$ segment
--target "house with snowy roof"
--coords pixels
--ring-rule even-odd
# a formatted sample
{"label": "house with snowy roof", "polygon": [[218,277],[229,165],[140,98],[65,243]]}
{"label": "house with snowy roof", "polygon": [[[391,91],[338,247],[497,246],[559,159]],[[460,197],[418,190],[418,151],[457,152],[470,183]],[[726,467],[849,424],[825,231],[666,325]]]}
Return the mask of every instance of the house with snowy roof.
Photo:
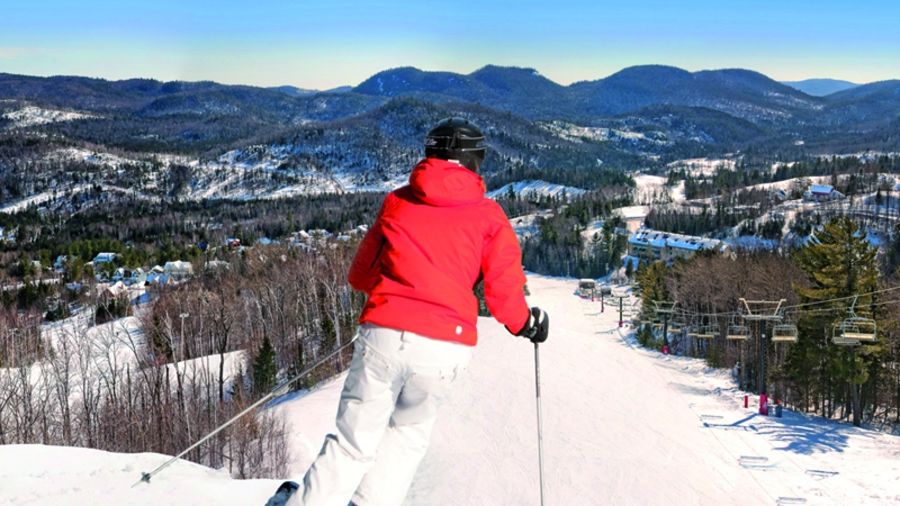
{"label": "house with snowy roof", "polygon": [[128,293],[128,289],[123,282],[119,281],[113,284],[100,284],[96,287],[98,298],[101,303],[108,303],[109,301],[118,299],[122,297],[127,297]]}
{"label": "house with snowy roof", "polygon": [[59,255],[55,260],[53,265],[54,269],[58,272],[64,272],[65,268],[69,261],[68,256],[66,255]]}
{"label": "house with snowy roof", "polygon": [[689,258],[698,252],[703,250],[724,251],[727,247],[722,241],[701,237],[658,231],[646,228],[642,228],[629,237],[629,255],[649,263],[663,261],[668,264],[679,258]]}
{"label": "house with snowy roof", "polygon": [[828,202],[843,199],[844,195],[836,190],[832,185],[822,184],[812,184],[803,195],[803,200],[810,202]]}
{"label": "house with snowy roof", "polygon": [[193,274],[193,267],[190,262],[182,261],[171,261],[164,264],[164,273],[175,279],[183,279],[188,277]]}
{"label": "house with snowy roof", "polygon": [[106,252],[102,252],[97,254],[93,261],[93,265],[97,265],[105,263],[113,262],[117,256],[116,253]]}

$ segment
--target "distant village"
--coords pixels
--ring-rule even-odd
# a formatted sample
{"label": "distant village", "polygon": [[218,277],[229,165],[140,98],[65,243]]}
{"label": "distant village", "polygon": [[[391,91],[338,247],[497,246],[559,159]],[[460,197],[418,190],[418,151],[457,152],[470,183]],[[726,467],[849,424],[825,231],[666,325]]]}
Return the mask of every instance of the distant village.
{"label": "distant village", "polygon": [[[243,252],[253,247],[244,245],[238,237],[226,237],[218,247],[204,244],[197,245],[206,253],[199,261],[172,260],[159,265],[130,268],[116,265],[121,261],[120,254],[113,252],[101,252],[83,265],[93,273],[93,294],[100,305],[116,300],[127,300],[132,304],[143,304],[150,301],[150,289],[176,285],[191,279],[199,272],[229,269],[231,265],[228,261],[215,258],[215,250],[221,248],[230,252]],[[368,228],[364,225],[347,232],[337,234],[321,229],[298,231],[283,239],[259,238],[254,244],[261,247],[284,245],[310,252],[323,247],[334,247],[335,242],[344,242],[365,234]],[[59,255],[52,262],[52,274],[40,276],[33,282],[39,284],[60,284],[69,264],[74,258],[67,255]],[[65,283],[65,288],[76,293],[81,292],[85,287],[83,280]],[[45,266],[35,259],[32,263],[36,272],[42,272]],[[6,288],[21,288],[24,284],[20,283]]]}
{"label": "distant village", "polygon": [[[630,262],[634,271],[642,263],[648,264],[661,260],[670,266],[676,259],[687,259],[701,251],[713,251],[723,254],[727,254],[741,245],[724,240],[654,230],[643,226],[643,217],[637,217],[626,217],[627,229],[630,233],[628,241],[628,255],[625,260],[626,264]],[[802,180],[798,182],[805,187],[801,199],[803,203],[820,204],[840,201],[847,198],[830,184],[812,184]],[[782,202],[791,199],[791,192],[782,188],[775,188],[770,193],[771,199]],[[755,246],[766,246],[766,242],[756,242]],[[895,190],[900,191],[900,184]]]}

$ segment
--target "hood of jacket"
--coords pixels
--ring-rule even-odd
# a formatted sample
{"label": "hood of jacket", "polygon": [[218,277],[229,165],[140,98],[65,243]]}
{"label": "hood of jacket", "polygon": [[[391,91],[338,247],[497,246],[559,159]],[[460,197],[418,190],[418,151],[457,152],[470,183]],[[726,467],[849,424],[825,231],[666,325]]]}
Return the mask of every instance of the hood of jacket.
{"label": "hood of jacket", "polygon": [[441,207],[456,206],[477,203],[484,199],[484,194],[486,189],[483,179],[476,173],[456,163],[436,158],[425,158],[418,163],[413,170],[409,180],[409,184],[417,198],[430,205]]}

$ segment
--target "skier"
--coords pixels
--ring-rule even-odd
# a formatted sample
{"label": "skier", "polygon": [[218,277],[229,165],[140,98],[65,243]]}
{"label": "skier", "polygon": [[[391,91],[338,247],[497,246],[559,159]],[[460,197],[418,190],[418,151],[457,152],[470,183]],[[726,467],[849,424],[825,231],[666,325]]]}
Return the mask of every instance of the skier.
{"label": "skier", "polygon": [[500,205],[485,197],[485,183],[477,173],[485,157],[484,136],[475,125],[461,118],[447,118],[429,132],[425,142],[425,158],[414,167],[408,184],[387,195],[377,218],[360,245],[349,272],[349,284],[369,295],[360,320],[355,350],[341,396],[336,421],[337,433],[327,436],[320,453],[304,477],[302,492],[296,483],[285,482],[269,503],[276,504],[287,497],[286,505],[326,506],[380,506],[401,504],[426,449],[439,406],[446,400],[451,386],[464,370],[477,340],[476,328],[478,305],[472,288],[483,279],[485,300],[492,315],[512,333],[538,343],[547,340],[549,325],[548,315],[538,307],[529,308],[524,297],[525,278],[521,264],[521,252],[513,230]]}

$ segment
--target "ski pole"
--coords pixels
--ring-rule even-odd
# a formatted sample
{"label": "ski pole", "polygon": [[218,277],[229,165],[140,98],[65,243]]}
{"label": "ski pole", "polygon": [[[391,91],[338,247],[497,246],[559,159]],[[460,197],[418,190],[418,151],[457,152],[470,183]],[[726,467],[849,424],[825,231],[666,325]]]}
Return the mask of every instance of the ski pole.
{"label": "ski pole", "polygon": [[310,373],[324,363],[336,355],[355,341],[358,334],[349,341],[325,357],[321,359],[311,366],[277,386],[266,395],[251,405],[186,449],[177,455],[171,458],[150,472],[146,472],[142,473],[140,480],[133,484],[132,488],[143,482],[150,483],[150,479],[186,454],[211,438],[251,411],[273,398],[286,392],[287,387]]}
{"label": "ski pole", "polygon": [[537,420],[538,440],[539,466],[540,494],[541,506],[545,505],[544,504],[543,450],[542,437],[542,425],[541,406],[539,360],[539,345],[536,341],[534,344],[535,359],[536,401]]}

